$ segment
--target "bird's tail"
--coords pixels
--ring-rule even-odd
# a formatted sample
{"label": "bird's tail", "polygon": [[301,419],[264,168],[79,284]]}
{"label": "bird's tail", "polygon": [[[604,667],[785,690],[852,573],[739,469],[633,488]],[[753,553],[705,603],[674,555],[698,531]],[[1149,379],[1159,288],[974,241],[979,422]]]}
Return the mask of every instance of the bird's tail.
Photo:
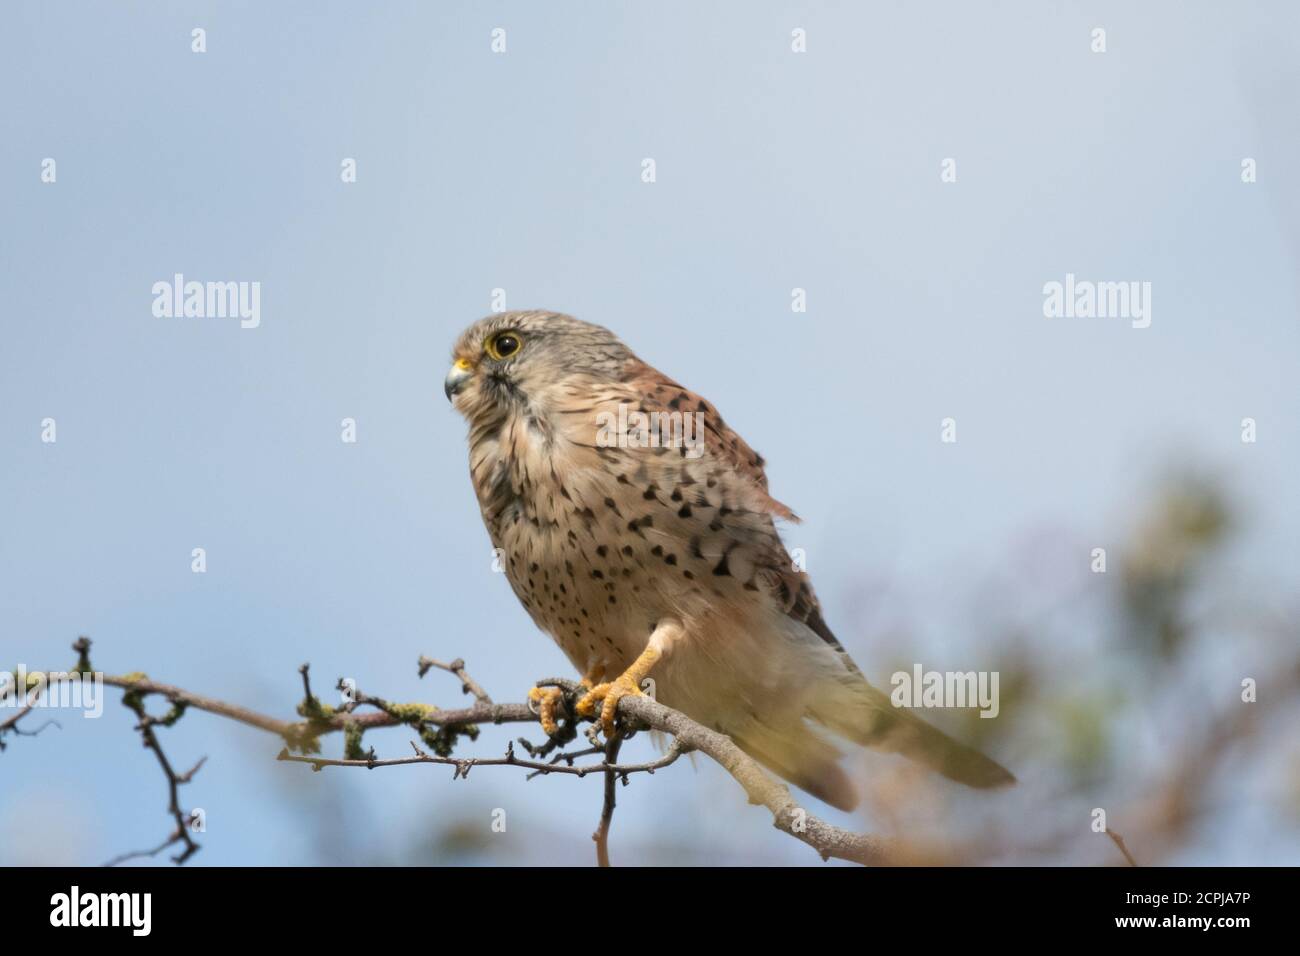
{"label": "bird's tail", "polygon": [[924,765],[953,780],[972,787],[985,789],[1013,785],[1017,779],[998,763],[977,750],[953,739],[904,708],[895,707],[888,696],[855,674],[853,682],[840,684],[840,692],[820,696],[811,713],[813,718],[835,732],[857,743],[880,751],[899,753]]}
{"label": "bird's tail", "polygon": [[837,763],[841,755],[830,743],[803,721],[795,720],[778,727],[752,722],[742,734],[732,733],[733,740],[739,747],[775,773],[816,797],[839,809],[847,811],[854,809],[858,802],[858,796],[850,780]]}

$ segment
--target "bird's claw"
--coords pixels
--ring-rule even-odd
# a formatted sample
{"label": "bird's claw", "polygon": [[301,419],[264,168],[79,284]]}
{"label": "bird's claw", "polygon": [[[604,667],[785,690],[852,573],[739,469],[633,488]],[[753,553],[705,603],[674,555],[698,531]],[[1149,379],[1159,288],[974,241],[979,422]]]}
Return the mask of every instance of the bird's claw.
{"label": "bird's claw", "polygon": [[615,719],[619,702],[624,696],[641,695],[641,691],[630,677],[623,675],[614,681],[594,685],[578,702],[575,709],[579,716],[591,718],[596,717],[598,704],[601,726],[606,738],[611,739],[615,732]]}
{"label": "bird's claw", "polygon": [[528,693],[528,702],[530,710],[537,714],[543,731],[550,737],[556,736],[561,731],[556,719],[556,713],[564,698],[564,691],[561,687],[547,686],[534,686]]}

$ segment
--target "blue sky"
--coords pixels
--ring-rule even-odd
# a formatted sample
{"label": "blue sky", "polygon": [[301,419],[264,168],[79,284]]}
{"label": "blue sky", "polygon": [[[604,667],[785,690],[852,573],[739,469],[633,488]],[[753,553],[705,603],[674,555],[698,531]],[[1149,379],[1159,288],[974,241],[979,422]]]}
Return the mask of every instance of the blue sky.
{"label": "blue sky", "polygon": [[[832,626],[869,675],[881,682],[864,582],[887,580],[921,646],[978,656],[979,629],[963,626],[982,574],[1035,535],[1102,543],[1120,533],[1168,461],[1195,460],[1227,482],[1246,509],[1237,568],[1255,581],[1293,586],[1300,530],[1297,416],[1298,10],[1293,4],[794,4],[144,3],[14,3],[0,11],[0,324],[0,659],[35,668],[70,664],[72,639],[89,633],[99,667],[151,676],[288,715],[299,695],[297,665],[310,659],[320,688],[342,674],[387,697],[455,702],[457,682],[414,676],[417,656],[462,657],[499,699],[518,699],[536,678],[568,669],[493,570],[467,474],[464,427],[440,394],[451,342],[504,288],[510,308],[552,308],[609,326],[651,363],[705,395],[767,460],[772,491],[806,519],[786,540],[804,550]],[[276,742],[195,714],[166,735],[175,762],[210,759],[185,797],[209,814],[200,864],[409,860],[413,829],[482,828],[492,807],[508,809],[512,826],[491,848],[441,860],[587,862],[600,795],[591,781],[531,781],[486,768],[455,784],[439,770],[315,774],[270,762]],[[13,743],[0,760],[0,861],[97,862],[165,836],[163,783],[113,702],[104,718]],[[625,790],[615,838],[667,858],[811,862],[807,849],[780,839],[715,768],[701,760]],[[260,281],[262,324],[154,317],[150,287],[178,272],[199,280]],[[1043,317],[1042,286],[1066,276],[1153,283],[1153,323]],[[957,419],[957,444],[939,443],[942,418]],[[342,418],[357,419],[358,443],[339,441]],[[192,548],[206,548],[208,573],[190,573]],[[1240,442],[1242,418],[1258,421],[1259,442]],[[1242,158],[1257,159],[1258,182],[1241,182]],[[790,52],[793,28],[807,29],[807,53]],[[1088,49],[1095,26],[1107,29],[1107,52]],[[207,53],[190,52],[193,28],[207,30]],[[958,182],[939,181],[944,158],[956,158]],[[794,287],[807,289],[807,313],[790,311]],[[43,418],[57,420],[57,443],[40,441]],[[489,49],[495,27],[506,29],[507,54]],[[339,181],[346,157],[357,160],[357,182]],[[57,182],[40,181],[44,158],[57,161]],[[656,182],[641,182],[643,158],[656,160]]]}

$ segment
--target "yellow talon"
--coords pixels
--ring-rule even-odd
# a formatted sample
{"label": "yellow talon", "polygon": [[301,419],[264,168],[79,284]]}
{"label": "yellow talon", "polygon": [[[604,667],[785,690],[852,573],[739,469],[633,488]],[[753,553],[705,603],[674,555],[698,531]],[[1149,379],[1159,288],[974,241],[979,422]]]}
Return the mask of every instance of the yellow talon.
{"label": "yellow talon", "polygon": [[[564,698],[563,688],[552,686],[534,686],[528,693],[527,698],[530,705],[534,705],[544,732],[549,736],[555,736],[560,729],[555,717],[560,705]],[[605,666],[598,664],[590,668],[581,680],[582,688],[590,690],[595,682],[604,675]]]}
{"label": "yellow talon", "polygon": [[659,636],[666,633],[657,629],[647,647],[627,669],[614,682],[597,684],[577,703],[576,708],[580,716],[595,717],[597,703],[601,703],[600,718],[606,738],[612,738],[615,727],[615,719],[619,702],[624,696],[641,695],[640,684],[663,655],[665,637]]}
{"label": "yellow talon", "polygon": [[625,696],[642,694],[630,669],[613,682],[602,683],[593,687],[575,706],[580,716],[594,717],[596,713],[596,705],[600,704],[600,718],[603,731],[607,739],[613,737],[615,730],[615,720],[619,701]]}
{"label": "yellow talon", "polygon": [[596,705],[603,700],[611,685],[607,683],[601,683],[590,688],[587,694],[578,700],[575,708],[579,716],[591,718],[596,714]]}
{"label": "yellow talon", "polygon": [[556,710],[563,697],[563,690],[558,687],[542,687],[534,686],[528,693],[529,703],[537,705],[537,711],[542,728],[548,736],[555,736],[559,731],[559,726],[555,719]]}

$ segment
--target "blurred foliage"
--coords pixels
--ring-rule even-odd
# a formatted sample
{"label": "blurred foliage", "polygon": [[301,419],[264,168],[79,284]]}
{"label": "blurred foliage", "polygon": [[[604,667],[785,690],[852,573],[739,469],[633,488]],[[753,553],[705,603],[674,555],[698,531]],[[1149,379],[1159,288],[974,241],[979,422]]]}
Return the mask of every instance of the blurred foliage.
{"label": "blurred foliage", "polygon": [[[1220,484],[1188,471],[1161,484],[1131,521],[1126,538],[1106,550],[1115,557],[1103,575],[1076,556],[1090,553],[1092,543],[1057,539],[1071,569],[1047,584],[1060,602],[1044,601],[1036,579],[1033,600],[1023,600],[1027,587],[1015,579],[979,592],[981,646],[978,651],[1000,675],[1000,715],[991,721],[967,710],[956,727],[945,713],[930,718],[1004,762],[1020,779],[1019,787],[998,796],[978,794],[864,758],[869,774],[866,828],[885,824],[895,836],[941,846],[947,863],[1074,862],[1125,865],[1113,843],[1090,825],[1098,808],[1142,864],[1221,861],[1224,839],[1271,820],[1278,831],[1241,851],[1243,863],[1285,844],[1300,852],[1300,743],[1294,728],[1300,725],[1300,599],[1294,579],[1281,589],[1229,576],[1241,522]],[[948,649],[966,670],[973,648],[956,643]],[[1243,700],[1242,681],[1257,680],[1257,701]],[[909,660],[906,639],[892,649],[896,661]]]}
{"label": "blurred foliage", "polygon": [[1135,642],[1166,658],[1176,655],[1189,633],[1183,613],[1185,601],[1207,557],[1223,544],[1233,523],[1222,491],[1202,480],[1186,480],[1170,487],[1140,524],[1123,558],[1123,599]]}

